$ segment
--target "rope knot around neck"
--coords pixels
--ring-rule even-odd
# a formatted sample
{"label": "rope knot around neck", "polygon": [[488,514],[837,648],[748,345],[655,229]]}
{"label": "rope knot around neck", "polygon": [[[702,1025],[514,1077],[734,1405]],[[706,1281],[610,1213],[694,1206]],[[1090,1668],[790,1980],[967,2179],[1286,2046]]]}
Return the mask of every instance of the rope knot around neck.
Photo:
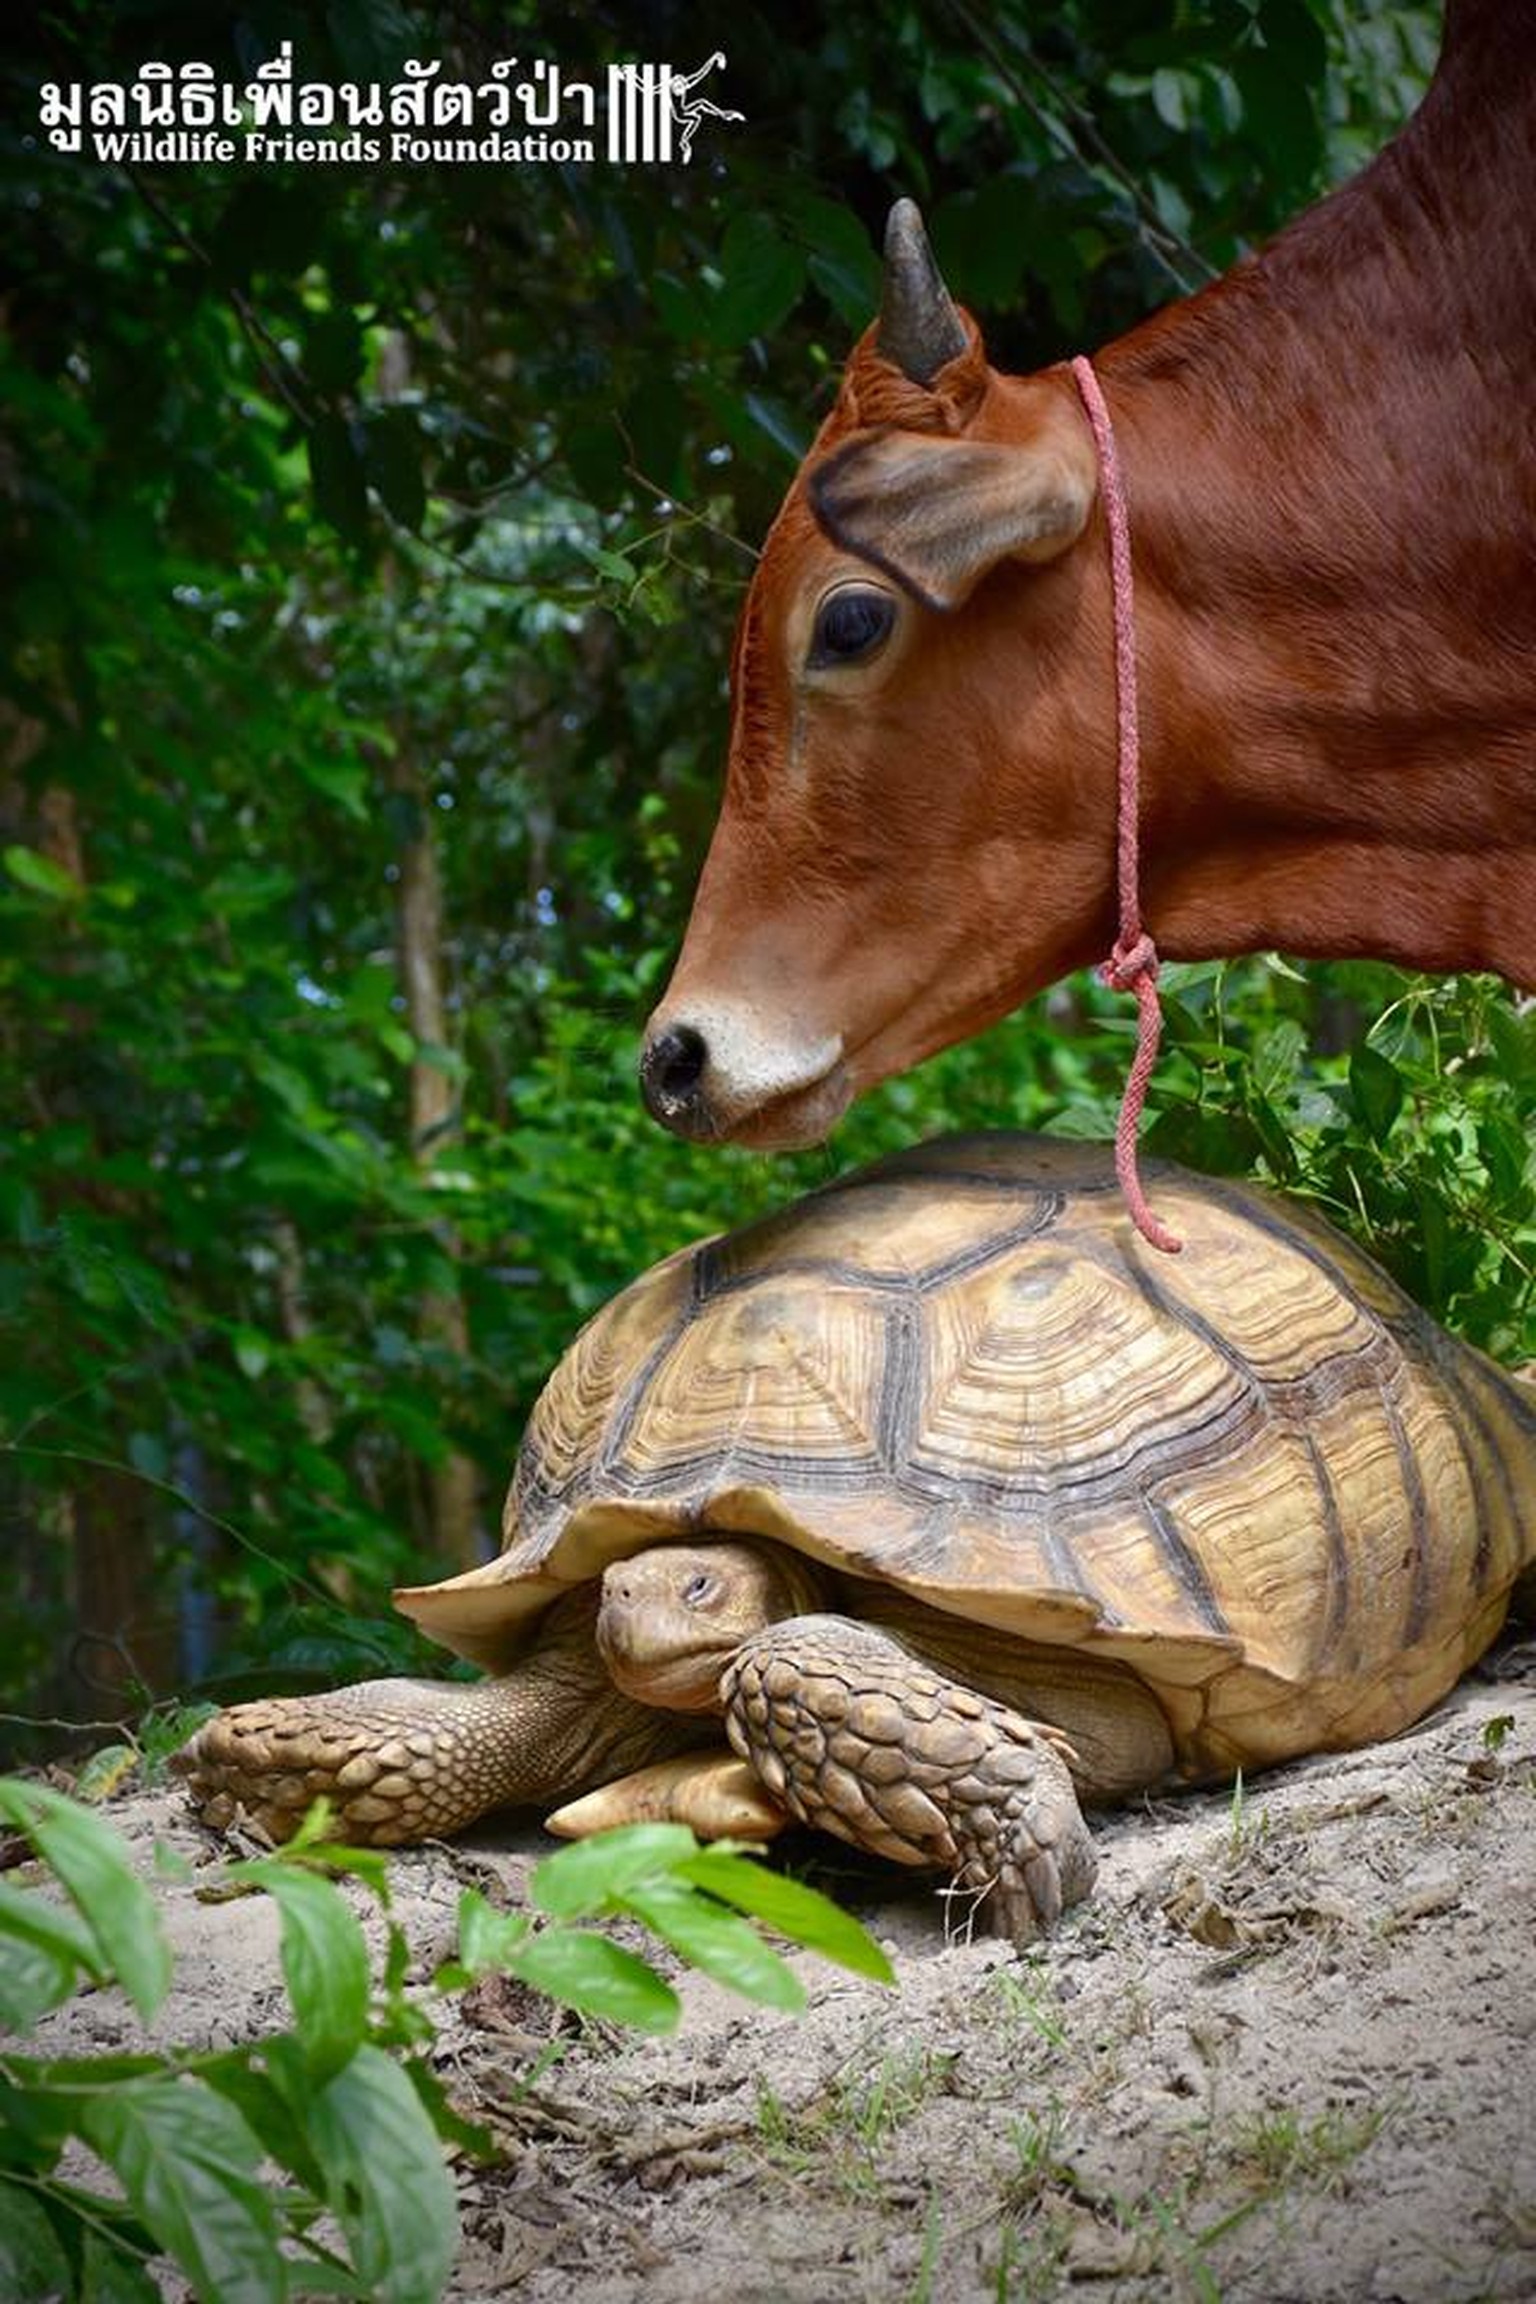
{"label": "rope knot around neck", "polygon": [[1109,411],[1091,361],[1080,354],[1070,364],[1095,442],[1109,542],[1114,642],[1117,743],[1117,880],[1119,933],[1101,975],[1112,988],[1133,993],[1138,1005],[1137,1045],[1124,1092],[1115,1134],[1115,1169],[1134,1225],[1152,1247],[1177,1254],[1183,1243],[1154,1216],[1141,1187],[1136,1136],[1161,1037],[1162,1016],[1157,988],[1158,954],[1139,910],[1139,728],[1133,583],[1128,508]]}
{"label": "rope knot around neck", "polygon": [[1130,945],[1118,939],[1101,970],[1102,980],[1112,988],[1121,991],[1135,991],[1140,980],[1149,977],[1155,984],[1160,963],[1151,934],[1143,930]]}

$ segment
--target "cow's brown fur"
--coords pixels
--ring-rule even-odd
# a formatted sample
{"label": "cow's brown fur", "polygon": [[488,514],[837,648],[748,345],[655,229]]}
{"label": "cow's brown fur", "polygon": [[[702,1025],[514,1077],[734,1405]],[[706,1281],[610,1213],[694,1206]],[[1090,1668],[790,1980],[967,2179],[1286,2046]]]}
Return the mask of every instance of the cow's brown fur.
{"label": "cow's brown fur", "polygon": [[[1486,967],[1536,985],[1536,6],[1531,0],[1462,0],[1450,9],[1441,69],[1415,120],[1369,169],[1212,288],[1161,313],[1097,355],[1132,502],[1143,710],[1143,911],[1165,956],[1202,957],[1272,947],[1313,955],[1371,954],[1430,969]],[[817,1133],[851,1093],[986,1025],[1061,974],[1104,955],[1113,934],[1114,741],[1106,543],[1097,502],[1081,535],[1043,566],[1005,557],[948,611],[907,603],[895,640],[871,664],[817,680],[802,673],[811,614],[828,581],[878,564],[867,534],[841,538],[833,462],[852,440],[890,432],[942,470],[945,444],[1039,439],[1092,455],[1068,370],[1010,379],[989,368],[977,339],[923,390],[880,357],[872,329],[851,355],[840,395],[770,534],[741,625],[727,791],[678,970],[654,1026],[688,1022],[708,1041],[712,1002],[734,1000],[757,1034],[837,1044],[837,1094],[761,1098],[705,1076],[700,1099],[710,1131],[781,1142]]]}

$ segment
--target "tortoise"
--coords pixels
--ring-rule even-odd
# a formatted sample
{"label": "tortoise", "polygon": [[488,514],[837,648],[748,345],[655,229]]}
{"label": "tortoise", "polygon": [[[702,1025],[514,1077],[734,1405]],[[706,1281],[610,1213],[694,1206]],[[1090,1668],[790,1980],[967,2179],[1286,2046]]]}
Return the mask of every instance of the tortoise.
{"label": "tortoise", "polygon": [[534,1408],[510,1488],[501,1557],[396,1602],[441,1643],[495,1675],[473,1686],[402,1680],[237,1707],[206,1724],[178,1759],[207,1818],[227,1824],[240,1803],[278,1836],[324,1791],[348,1835],[385,1844],[454,1831],[492,1808],[607,1787],[552,1821],[574,1831],[653,1812],[764,1837],[792,1817],[904,1864],[942,1869],[983,1897],[990,1924],[1024,1942],[1090,1889],[1095,1859],[1080,1807],[1391,1736],[1431,1707],[1493,1639],[1536,1545],[1536,1392],[1442,1331],[1370,1259],[1312,1212],[1240,1185],[1149,1162],[1157,1203],[1186,1245],[1177,1258],[1148,1249],[1127,1218],[1106,1148],[985,1133],[941,1139],[842,1177],[777,1214],[673,1255],[613,1299],[579,1334]]}

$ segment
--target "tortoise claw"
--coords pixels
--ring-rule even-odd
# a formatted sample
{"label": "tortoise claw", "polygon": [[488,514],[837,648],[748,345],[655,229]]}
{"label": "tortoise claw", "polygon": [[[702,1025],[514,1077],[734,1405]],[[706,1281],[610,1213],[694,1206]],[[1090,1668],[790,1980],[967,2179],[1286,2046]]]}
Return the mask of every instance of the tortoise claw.
{"label": "tortoise claw", "polygon": [[549,1814],[544,1821],[547,1830],[558,1837],[577,1838],[617,1826],[659,1821],[686,1823],[701,1840],[727,1838],[765,1842],[781,1833],[790,1819],[782,1807],[770,1800],[757,1773],[733,1755],[707,1750],[675,1757],[614,1780]]}
{"label": "tortoise claw", "polygon": [[[954,1837],[962,1858],[955,1875],[956,1885],[978,1891],[980,1923],[990,1932],[1021,1945],[1053,1931],[1067,1908],[1089,1896],[1097,1874],[1097,1855],[1069,1782],[1065,1800],[1048,1767],[1039,1771],[1000,1815],[995,1798],[978,1811],[959,1801],[951,1820]],[[1007,1721],[1008,1753],[1019,1749],[1012,1739],[1025,1724],[1014,1716]],[[1046,1760],[1056,1757],[1049,1746],[1041,1746]]]}

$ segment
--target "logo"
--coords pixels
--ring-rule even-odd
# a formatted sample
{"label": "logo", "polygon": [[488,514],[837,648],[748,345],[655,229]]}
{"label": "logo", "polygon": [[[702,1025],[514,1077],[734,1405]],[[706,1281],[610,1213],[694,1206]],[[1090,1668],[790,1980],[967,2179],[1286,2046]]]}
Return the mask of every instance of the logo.
{"label": "logo", "polygon": [[691,95],[700,82],[727,62],[723,52],[717,51],[691,75],[680,75],[669,65],[654,66],[634,65],[609,67],[608,157],[619,162],[667,161],[673,158],[674,126],[679,132],[675,140],[684,165],[691,161],[693,138],[705,118],[740,123],[744,115]]}
{"label": "logo", "polygon": [[566,80],[560,65],[541,58],[522,68],[515,56],[492,63],[489,80],[476,84],[441,80],[441,60],[407,59],[398,83],[294,83],[292,42],[286,41],[245,86],[219,81],[208,63],[144,63],[132,83],[46,84],[40,90],[39,121],[57,151],[134,164],[214,163],[590,165],[600,156],[617,165],[691,164],[696,136],[704,122],[739,123],[745,116],[695,92],[728,61],[718,50],[690,74],[666,64],[610,64],[599,89],[592,81]]}

